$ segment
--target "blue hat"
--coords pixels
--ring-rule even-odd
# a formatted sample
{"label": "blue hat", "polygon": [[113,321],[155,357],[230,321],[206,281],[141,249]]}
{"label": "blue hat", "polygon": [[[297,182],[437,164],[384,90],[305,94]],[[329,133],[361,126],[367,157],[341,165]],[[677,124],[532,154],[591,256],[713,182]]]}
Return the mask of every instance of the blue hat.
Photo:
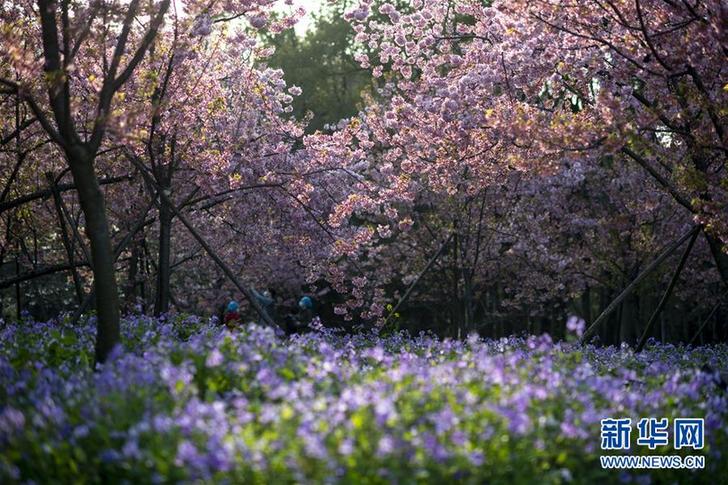
{"label": "blue hat", "polygon": [[312,309],[313,305],[313,303],[312,299],[308,296],[303,296],[300,300],[298,304],[302,309]]}
{"label": "blue hat", "polygon": [[239,306],[237,302],[233,300],[229,302],[227,306],[227,311],[234,312],[238,310]]}

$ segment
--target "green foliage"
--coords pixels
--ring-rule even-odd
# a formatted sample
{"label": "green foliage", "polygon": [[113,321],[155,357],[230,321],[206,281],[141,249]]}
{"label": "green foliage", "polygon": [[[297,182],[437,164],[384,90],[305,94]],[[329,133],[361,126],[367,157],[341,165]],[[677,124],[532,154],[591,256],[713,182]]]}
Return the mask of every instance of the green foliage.
{"label": "green foliage", "polygon": [[267,60],[268,66],[283,69],[287,84],[301,87],[304,92],[293,101],[294,114],[297,119],[304,119],[309,113],[313,116],[307,127],[308,134],[323,129],[326,124],[334,124],[340,120],[355,115],[362,106],[362,92],[372,85],[372,77],[368,71],[360,67],[353,57],[354,53],[352,48],[354,33],[350,23],[343,18],[348,2],[343,2],[322,9],[316,16],[312,27],[302,39],[291,29],[274,36],[266,36],[265,41],[276,48],[276,52]]}

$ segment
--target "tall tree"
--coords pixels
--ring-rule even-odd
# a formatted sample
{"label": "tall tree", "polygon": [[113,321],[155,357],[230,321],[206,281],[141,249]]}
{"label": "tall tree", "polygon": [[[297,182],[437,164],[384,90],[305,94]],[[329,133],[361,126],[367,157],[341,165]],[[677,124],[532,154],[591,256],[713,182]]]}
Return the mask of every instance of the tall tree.
{"label": "tall tree", "polygon": [[[32,2],[24,2],[3,11],[3,21],[10,27],[2,31],[3,45],[12,46],[3,52],[3,61],[18,73],[18,79],[2,76],[0,82],[27,104],[47,134],[62,151],[72,175],[84,216],[84,229],[89,242],[94,278],[97,317],[96,360],[103,363],[119,340],[119,300],[106,204],[96,171],[96,161],[110,129],[122,131],[129,128],[117,116],[120,89],[134,76],[143,60],[154,44],[166,18],[171,16],[177,19],[177,10],[170,11],[171,1],[145,2],[134,0],[128,3],[116,1],[71,2],[67,0],[38,0],[37,13]],[[247,15],[249,22],[260,27],[266,26],[271,6],[269,1],[249,2],[188,2],[185,6],[185,23],[196,32],[210,31],[214,23]],[[34,56],[37,51],[42,52],[43,65],[39,66]]]}
{"label": "tall tree", "polygon": [[[47,133],[62,149],[74,179],[85,220],[85,231],[90,243],[98,323],[96,345],[96,360],[103,363],[119,339],[119,301],[109,229],[104,197],[94,168],[94,162],[104,139],[114,95],[134,72],[153,42],[169,8],[170,0],[163,0],[148,11],[135,0],[120,11],[99,3],[78,7],[68,1],[38,0],[38,10],[43,58],[43,76],[51,117],[23,84],[7,79],[2,80],[4,85],[15,88],[19,96],[29,105]],[[112,18],[120,20],[120,28],[110,59],[105,48],[103,54],[104,65],[103,76],[92,121],[87,125],[81,127],[73,107],[77,101],[72,86],[72,68],[79,50],[86,54],[85,44],[93,29],[95,19],[102,17],[109,23]],[[137,42],[132,31],[137,18],[145,13],[150,16]],[[112,33],[104,29],[100,40],[106,41]]]}

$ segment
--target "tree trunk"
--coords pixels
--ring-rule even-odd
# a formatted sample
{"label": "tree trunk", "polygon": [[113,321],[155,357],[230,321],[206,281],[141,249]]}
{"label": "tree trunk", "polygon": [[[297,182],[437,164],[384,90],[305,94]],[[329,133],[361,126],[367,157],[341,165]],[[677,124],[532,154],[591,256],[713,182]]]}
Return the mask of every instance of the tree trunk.
{"label": "tree trunk", "polygon": [[464,328],[466,333],[471,331],[474,325],[474,310],[473,295],[472,280],[467,269],[463,271],[463,308]]}
{"label": "tree trunk", "polygon": [[[155,314],[160,315],[169,311],[170,292],[171,258],[171,227],[173,215],[166,198],[160,198],[159,221],[160,221],[159,244],[157,283],[155,305]],[[169,197],[169,187],[162,188]]]}
{"label": "tree trunk", "polygon": [[728,287],[728,253],[724,252],[723,250],[721,241],[711,235],[706,231],[703,232],[710,248],[722,280],[725,286]]}
{"label": "tree trunk", "polygon": [[[20,282],[18,281],[15,285],[16,312],[17,321],[20,322],[22,313],[21,298],[21,291]],[[16,255],[15,262],[16,277],[20,276],[20,267],[18,258]]]}
{"label": "tree trunk", "polygon": [[[452,304],[451,308],[452,314],[452,321],[453,329],[457,329],[459,335],[462,321],[460,314],[461,308],[459,294],[459,278],[460,276],[458,266],[458,253],[459,249],[457,232],[454,231],[452,253],[452,293],[451,300]],[[457,220],[455,223],[455,227],[457,230]]]}
{"label": "tree trunk", "polygon": [[63,245],[66,252],[69,265],[69,271],[72,277],[76,294],[78,305],[82,304],[84,296],[81,280],[75,266],[75,260],[73,248],[67,230],[65,217],[63,212],[61,196],[54,179],[53,174],[49,171],[47,178],[53,195],[56,212],[61,233]]}
{"label": "tree trunk", "polygon": [[639,298],[636,293],[632,293],[622,302],[621,320],[619,336],[620,342],[625,342],[631,345],[635,343],[637,338],[637,323],[640,319],[639,302]]}
{"label": "tree trunk", "polygon": [[588,286],[582,293],[580,297],[580,302],[582,317],[586,322],[591,322],[591,291]]}
{"label": "tree trunk", "polygon": [[78,154],[70,154],[69,163],[78,194],[85,221],[85,231],[90,243],[94,282],[97,316],[96,361],[101,363],[105,361],[114,347],[120,340],[119,322],[120,318],[119,299],[114,267],[114,259],[105,207],[104,197],[94,171],[92,158]]}
{"label": "tree trunk", "polygon": [[137,280],[138,280],[140,260],[140,253],[139,244],[132,242],[130,258],[128,269],[128,278],[125,294],[125,304],[127,308],[132,309],[135,307],[138,301],[139,294],[138,289],[139,285]]}
{"label": "tree trunk", "polygon": [[[623,309],[623,305],[619,305],[619,310],[611,315],[608,321],[610,328],[606,333],[606,337],[605,342],[618,346],[620,342],[620,334]],[[610,291],[607,293],[609,296],[608,302],[612,302],[615,296],[614,291]]]}

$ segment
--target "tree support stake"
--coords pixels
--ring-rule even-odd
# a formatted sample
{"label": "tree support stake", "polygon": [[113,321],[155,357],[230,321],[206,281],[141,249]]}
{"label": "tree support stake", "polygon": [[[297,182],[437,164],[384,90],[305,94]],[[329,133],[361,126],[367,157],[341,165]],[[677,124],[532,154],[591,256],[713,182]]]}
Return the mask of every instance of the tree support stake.
{"label": "tree support stake", "polygon": [[662,251],[659,256],[642,271],[607,307],[591,325],[587,329],[584,333],[580,341],[584,344],[593,335],[600,325],[619,305],[625,298],[634,291],[641,281],[653,271],[678,248],[687,240],[692,237],[701,230],[702,225],[695,225],[692,229]]}
{"label": "tree support stake", "polygon": [[402,304],[406,302],[412,291],[421,279],[429,270],[434,264],[446,247],[450,240],[454,237],[455,233],[451,233],[448,237],[442,244],[438,250],[429,261],[423,270],[418,275],[406,290],[404,294],[387,316],[383,324],[384,327],[395,314]]}
{"label": "tree support stake", "polygon": [[253,294],[249,288],[243,286],[238,280],[231,269],[227,265],[215,252],[207,242],[197,231],[187,218],[175,206],[169,198],[159,187],[140,160],[132,153],[126,152],[126,156],[136,167],[144,178],[148,185],[151,193],[152,198],[155,202],[157,196],[167,204],[175,215],[183,224],[216,264],[245,297],[264,322],[271,327],[280,329],[263,308]]}
{"label": "tree support stake", "polygon": [[721,295],[718,301],[711,310],[711,311],[701,324],[696,332],[689,342],[689,345],[693,345],[697,340],[715,313],[724,302],[723,299],[728,294],[728,290]]}
{"label": "tree support stake", "polygon": [[639,352],[644,348],[650,332],[660,314],[667,302],[688,259],[700,231],[695,231],[692,236],[671,279],[669,284],[658,305],[651,316],[641,336],[635,351]]}

